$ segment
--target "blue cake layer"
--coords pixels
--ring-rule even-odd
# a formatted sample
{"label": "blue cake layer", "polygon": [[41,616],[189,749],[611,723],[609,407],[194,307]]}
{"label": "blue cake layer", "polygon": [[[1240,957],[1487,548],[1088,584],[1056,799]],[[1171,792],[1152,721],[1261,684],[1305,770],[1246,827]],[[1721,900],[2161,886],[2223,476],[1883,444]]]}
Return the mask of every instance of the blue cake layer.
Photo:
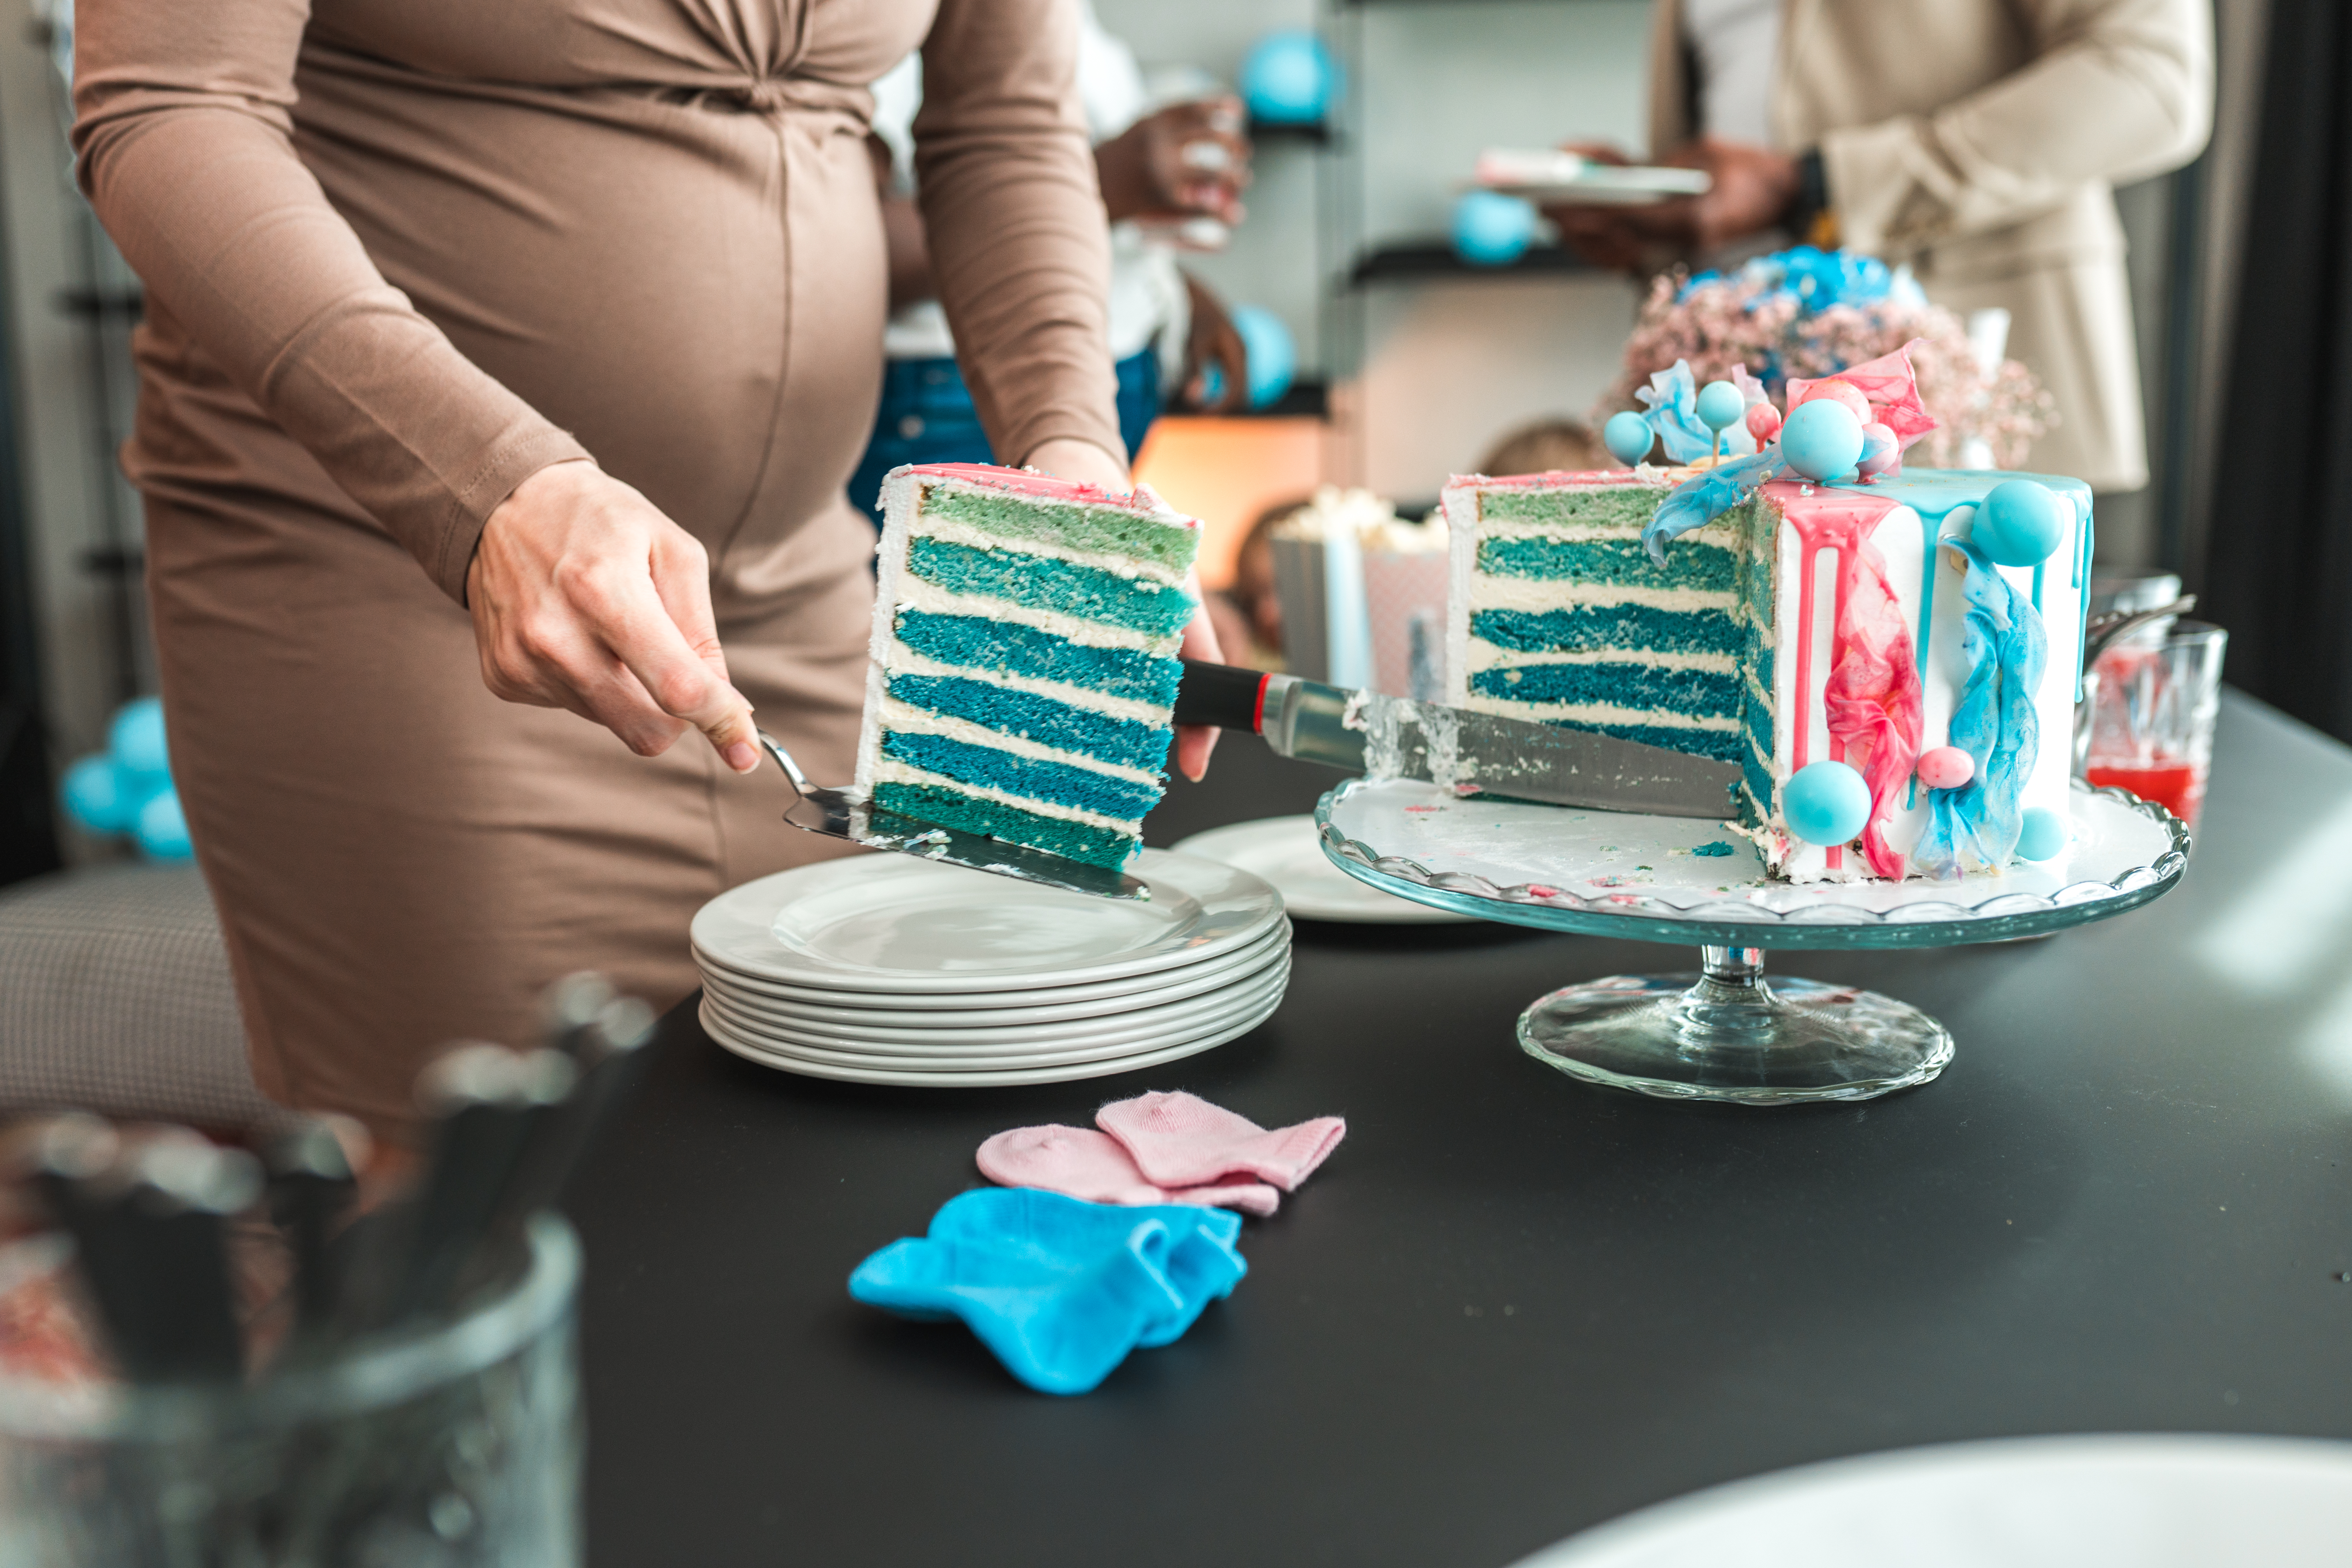
{"label": "blue cake layer", "polygon": [[1475,568],[1486,574],[1587,584],[1598,583],[1666,589],[1685,588],[1729,592],[1736,587],[1739,557],[1720,544],[1692,538],[1678,540],[1666,565],[1654,563],[1639,537],[1566,541],[1542,537],[1491,536],[1478,542]]}
{"label": "blue cake layer", "polygon": [[1159,799],[1162,792],[1157,784],[1146,784],[1058,762],[1021,756],[1003,750],[972,744],[941,735],[893,730],[881,736],[880,748],[885,756],[980,787],[1118,819],[1139,819]]}
{"label": "blue cake layer", "polygon": [[1741,731],[1703,730],[1638,723],[1591,722],[1554,719],[1546,721],[1559,728],[1590,731],[1685,753],[1703,756],[1736,763],[1740,762],[1748,745]]}
{"label": "blue cake layer", "polygon": [[898,674],[888,678],[887,693],[910,706],[964,720],[1001,733],[1025,739],[1059,750],[1087,754],[1113,763],[1154,771],[1162,768],[1173,731],[1080,708],[1014,688],[998,686],[965,677]]}
{"label": "blue cake layer", "polygon": [[1739,715],[1744,694],[1742,678],[1735,672],[1669,668],[1614,661],[1604,663],[1559,663],[1489,668],[1477,672],[1469,683],[1475,693],[1528,703],[1587,704],[1668,711],[1696,717]]}
{"label": "blue cake layer", "polygon": [[907,608],[898,610],[894,627],[903,645],[942,665],[989,670],[1070,685],[1167,707],[1174,702],[1181,674],[1181,661],[1130,648],[1103,647],[1073,643],[1056,634],[1021,624]]}
{"label": "blue cake layer", "polygon": [[1507,609],[1482,609],[1472,614],[1470,635],[1496,647],[1526,652],[1630,651],[1738,654],[1745,644],[1745,631],[1735,616],[1727,610],[1677,611],[1632,603],[1604,605],[1578,605],[1538,612]]}
{"label": "blue cake layer", "polygon": [[874,788],[875,805],[932,823],[1037,848],[1083,862],[1117,869],[1125,866],[1140,845],[1137,835],[1090,824],[1046,816],[940,785],[884,782]]}
{"label": "blue cake layer", "polygon": [[1196,606],[1187,593],[1178,586],[1018,550],[982,550],[931,538],[909,540],[905,568],[915,576],[954,593],[1001,598],[1162,637],[1179,633],[1192,619]]}

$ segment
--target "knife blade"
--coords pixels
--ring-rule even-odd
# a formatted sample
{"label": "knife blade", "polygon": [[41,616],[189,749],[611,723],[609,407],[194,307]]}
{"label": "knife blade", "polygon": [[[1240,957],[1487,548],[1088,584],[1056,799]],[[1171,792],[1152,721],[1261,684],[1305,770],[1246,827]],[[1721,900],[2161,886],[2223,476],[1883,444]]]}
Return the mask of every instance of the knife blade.
{"label": "knife blade", "polygon": [[1570,806],[1666,816],[1722,818],[1732,815],[1739,770],[1734,764],[1600,734],[1324,685],[1297,678],[1186,659],[1175,707],[1175,721],[1255,731],[1280,755],[1361,772],[1370,777],[1417,779],[1476,793]]}

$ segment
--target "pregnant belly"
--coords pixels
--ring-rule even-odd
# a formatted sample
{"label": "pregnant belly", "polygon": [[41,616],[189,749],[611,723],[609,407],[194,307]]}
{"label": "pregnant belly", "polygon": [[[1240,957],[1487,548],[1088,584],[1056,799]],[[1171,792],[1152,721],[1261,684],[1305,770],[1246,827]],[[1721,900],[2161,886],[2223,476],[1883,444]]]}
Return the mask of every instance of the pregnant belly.
{"label": "pregnant belly", "polygon": [[837,113],[765,115],[686,107],[618,94],[501,93],[494,98],[305,74],[299,149],[383,273],[470,358],[582,441],[604,466],[707,540],[725,536],[755,509],[766,526],[786,531],[831,500],[864,449],[877,397],[886,284],[879,223],[860,127]]}

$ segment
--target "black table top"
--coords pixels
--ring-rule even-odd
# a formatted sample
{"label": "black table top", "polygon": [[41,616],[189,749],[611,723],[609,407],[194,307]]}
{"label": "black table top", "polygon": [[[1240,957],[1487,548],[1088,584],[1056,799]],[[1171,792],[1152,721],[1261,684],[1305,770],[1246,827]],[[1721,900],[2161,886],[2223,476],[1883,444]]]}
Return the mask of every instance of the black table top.
{"label": "black table top", "polygon": [[[1268,1025],[1208,1055],[1138,1074],[1049,1088],[919,1092],[797,1079],[738,1061],[674,1013],[644,1092],[572,1201],[590,1261],[583,1300],[591,1553],[597,1565],[753,1563],[1503,1564],[1586,1526],[1693,1489],[1805,1461],[1942,1440],[2072,1430],[2352,1434],[2352,752],[2246,700],[2228,700],[2200,847],[2181,888],[2143,910],[2034,942],[1939,951],[1773,954],[1775,968],[1879,988],[1944,1019],[1958,1053],[1938,1082],[1865,1105],[1754,1109],[1659,1103],[1579,1085],[1518,1052],[1511,1025],[1528,1001],[1570,980],[1696,966],[1692,951],[1498,928],[1299,928],[1288,998]],[[1250,1276],[1176,1345],[1136,1353],[1093,1395],[1058,1400],[1018,1386],[961,1325],[899,1322],[847,1298],[850,1268],[978,1180],[972,1151],[992,1131],[1049,1121],[1087,1125],[1097,1103],[1152,1089],[1188,1089],[1269,1125],[1340,1113],[1348,1141],[1277,1215],[1244,1229]],[[1155,844],[1222,822],[1307,808],[1330,778],[1228,736],[1208,784],[1176,787],[1150,824]]]}

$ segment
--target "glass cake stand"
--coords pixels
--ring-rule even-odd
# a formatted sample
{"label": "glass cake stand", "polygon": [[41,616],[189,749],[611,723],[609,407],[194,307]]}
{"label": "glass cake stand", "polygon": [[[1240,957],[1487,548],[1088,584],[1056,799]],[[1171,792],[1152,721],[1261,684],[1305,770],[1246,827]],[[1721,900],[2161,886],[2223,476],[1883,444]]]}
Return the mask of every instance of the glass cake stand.
{"label": "glass cake stand", "polygon": [[1519,1017],[1517,1037],[1528,1053],[1580,1079],[1662,1098],[1767,1104],[1869,1099],[1933,1079],[1952,1058],[1952,1037],[1936,1019],[1891,996],[1807,980],[1764,981],[1764,950],[1938,947],[2042,935],[2137,909],[2178,884],[2190,847],[2187,827],[2161,807],[2116,790],[2074,784],[2074,844],[2062,859],[1945,881],[1792,884],[1768,880],[1756,847],[1718,823],[1490,800],[1414,781],[1356,779],[1324,795],[1315,815],[1326,855],[1342,870],[1387,893],[1480,918],[1546,929],[1701,946],[1701,974],[1615,976],[1569,986],[1538,1000]]}

